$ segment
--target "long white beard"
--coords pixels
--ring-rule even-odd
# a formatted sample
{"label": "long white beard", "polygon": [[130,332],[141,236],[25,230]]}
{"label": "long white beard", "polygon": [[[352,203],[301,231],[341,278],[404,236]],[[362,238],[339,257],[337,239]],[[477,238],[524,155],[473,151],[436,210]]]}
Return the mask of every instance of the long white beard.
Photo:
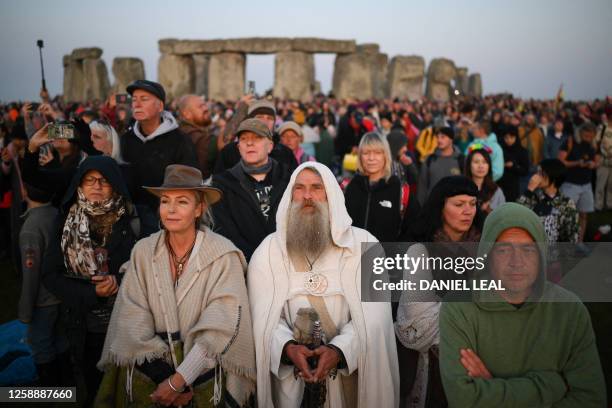
{"label": "long white beard", "polygon": [[[290,255],[295,256],[304,256],[310,259],[316,258],[329,246],[332,241],[329,213],[329,209],[326,202],[304,201],[301,203],[296,203],[292,202],[289,209],[287,229],[287,249]],[[302,209],[305,204],[314,206],[314,211],[307,212]]]}

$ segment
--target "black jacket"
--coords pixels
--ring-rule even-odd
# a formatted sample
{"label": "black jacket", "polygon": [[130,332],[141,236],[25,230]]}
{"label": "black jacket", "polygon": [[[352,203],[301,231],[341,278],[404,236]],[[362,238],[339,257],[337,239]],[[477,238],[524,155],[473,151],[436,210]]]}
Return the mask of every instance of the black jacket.
{"label": "black jacket", "polygon": [[134,204],[147,204],[155,212],[159,202],[158,198],[144,190],[141,186],[159,186],[163,183],[164,173],[167,166],[173,164],[182,164],[199,168],[194,146],[190,139],[177,128],[163,134],[159,135],[145,143],[134,134],[133,126],[128,131],[120,137],[123,159],[130,164],[131,174],[132,179],[129,184],[134,186],[130,191]]}
{"label": "black jacket", "polygon": [[270,197],[270,211],[267,221],[262,213],[256,196],[250,184],[249,177],[241,168],[240,163],[222,173],[213,175],[213,186],[219,188],[223,193],[223,198],[212,207],[214,222],[214,230],[232,241],[244,254],[248,262],[256,249],[265,237],[276,230],[276,212],[281,199],[290,179],[290,172],[281,164],[272,159],[274,165],[266,177],[273,186]]}
{"label": "black jacket", "polygon": [[408,207],[404,216],[400,213],[401,197],[401,181],[395,176],[391,176],[386,182],[383,178],[371,186],[366,175],[356,174],[346,188],[345,193],[346,208],[353,221],[353,226],[363,228],[370,232],[381,242],[395,242],[401,233],[405,231],[410,218],[418,213],[418,203],[411,197],[408,203]]}
{"label": "black jacket", "polygon": [[90,170],[98,170],[110,183],[114,191],[122,195],[128,201],[126,213],[114,224],[109,238],[104,247],[108,252],[108,265],[109,273],[115,275],[119,283],[122,277],[118,273],[122,264],[129,260],[131,250],[136,241],[138,225],[135,213],[130,211],[129,194],[121,175],[121,171],[114,160],[106,156],[96,156],[85,159],[73,179],[63,201],[62,209],[63,213],[58,216],[55,227],[57,232],[53,236],[49,244],[49,256],[43,265],[43,282],[47,289],[59,298],[64,304],[65,317],[70,328],[81,332],[87,329],[85,318],[90,310],[103,306],[108,302],[108,298],[97,298],[95,291],[95,287],[91,282],[84,280],[67,276],[63,253],[61,247],[61,237],[63,228],[69,209],[75,201],[76,190],[83,175]]}
{"label": "black jacket", "polygon": [[504,163],[511,161],[513,163],[512,167],[505,167],[503,177],[497,181],[498,186],[502,189],[507,202],[513,202],[517,200],[521,194],[520,189],[520,179],[528,174],[529,166],[529,162],[528,151],[517,141],[511,147],[502,142],[501,144],[503,151]]}

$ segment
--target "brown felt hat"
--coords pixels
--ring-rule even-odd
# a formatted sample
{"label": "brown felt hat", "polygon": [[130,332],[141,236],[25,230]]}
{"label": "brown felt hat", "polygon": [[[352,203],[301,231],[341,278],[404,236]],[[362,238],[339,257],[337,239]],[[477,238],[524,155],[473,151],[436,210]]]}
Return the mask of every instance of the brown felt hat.
{"label": "brown felt hat", "polygon": [[174,190],[197,190],[204,194],[207,204],[211,205],[218,201],[222,198],[222,193],[219,189],[211,187],[203,182],[202,174],[199,169],[189,166],[178,164],[174,164],[166,167],[164,177],[163,184],[158,187],[142,186],[149,192],[159,197],[163,191]]}

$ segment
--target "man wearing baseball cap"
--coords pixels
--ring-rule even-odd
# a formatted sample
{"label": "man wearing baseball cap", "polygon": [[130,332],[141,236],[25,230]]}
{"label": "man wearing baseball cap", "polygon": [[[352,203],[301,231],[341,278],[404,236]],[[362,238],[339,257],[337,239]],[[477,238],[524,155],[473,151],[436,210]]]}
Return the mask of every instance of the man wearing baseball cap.
{"label": "man wearing baseball cap", "polygon": [[235,113],[227,124],[221,137],[219,137],[217,147],[220,152],[215,169],[215,173],[219,173],[234,166],[240,159],[240,155],[235,141],[237,134],[237,129],[244,120],[248,118],[257,118],[264,122],[272,133],[273,141],[273,149],[270,156],[280,163],[286,166],[291,173],[298,165],[293,154],[290,149],[280,143],[279,135],[274,133],[274,127],[276,119],[276,109],[273,102],[265,99],[254,100],[252,95],[246,95],[239,101]]}
{"label": "man wearing baseball cap", "polygon": [[290,178],[290,173],[270,155],[273,149],[273,136],[267,124],[256,118],[249,118],[242,122],[236,132],[238,139],[236,144],[240,157],[238,163],[231,168],[213,176],[213,185],[223,192],[224,198],[212,207],[216,231],[232,241],[244,254],[248,261],[256,248],[266,236],[276,230],[276,211]]}
{"label": "man wearing baseball cap", "polygon": [[190,139],[180,132],[177,121],[170,112],[164,110],[165,94],[164,88],[158,83],[146,80],[136,80],[127,86],[127,91],[132,97],[132,106],[133,116],[136,121],[121,138],[121,150],[123,157],[131,166],[130,185],[134,186],[131,192],[133,201],[137,208],[141,222],[141,236],[147,236],[159,229],[158,200],[139,186],[146,185],[160,185],[163,181],[165,168],[172,164],[181,164],[198,167],[194,146]]}

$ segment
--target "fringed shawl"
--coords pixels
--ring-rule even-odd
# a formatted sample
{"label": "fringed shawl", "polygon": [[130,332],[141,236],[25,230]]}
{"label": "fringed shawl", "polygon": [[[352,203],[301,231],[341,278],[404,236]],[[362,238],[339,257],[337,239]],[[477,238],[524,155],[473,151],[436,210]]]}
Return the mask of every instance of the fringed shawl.
{"label": "fringed shawl", "polygon": [[169,346],[155,333],[180,332],[184,347],[184,355],[188,354],[195,342],[201,345],[209,357],[217,359],[226,375],[225,388],[239,404],[243,406],[255,391],[256,370],[255,365],[255,354],[250,313],[244,277],[246,263],[243,255],[230,241],[207,229],[199,232],[194,252],[175,290],[171,272],[169,256],[165,243],[165,232],[161,231],[138,242],[132,252],[128,267],[119,291],[111,319],[101,359],[97,366],[102,369],[109,364],[130,367],[159,357],[171,362]]}

